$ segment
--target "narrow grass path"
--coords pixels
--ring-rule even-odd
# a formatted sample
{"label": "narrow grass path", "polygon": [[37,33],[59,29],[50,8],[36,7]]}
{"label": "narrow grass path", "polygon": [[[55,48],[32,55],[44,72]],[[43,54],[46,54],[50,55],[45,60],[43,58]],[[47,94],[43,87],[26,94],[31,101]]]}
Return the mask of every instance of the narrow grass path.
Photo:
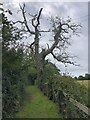
{"label": "narrow grass path", "polygon": [[16,118],[62,118],[62,116],[58,114],[58,109],[54,103],[52,101],[48,100],[49,99],[45,96],[43,94],[36,86],[28,86],[26,89],[26,95],[24,104],[21,110],[16,114]]}

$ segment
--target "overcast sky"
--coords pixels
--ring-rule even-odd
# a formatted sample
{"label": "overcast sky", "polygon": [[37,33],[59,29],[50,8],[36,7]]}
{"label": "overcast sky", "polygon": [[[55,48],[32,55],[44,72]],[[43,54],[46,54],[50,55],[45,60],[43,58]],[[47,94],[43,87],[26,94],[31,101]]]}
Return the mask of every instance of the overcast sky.
{"label": "overcast sky", "polygon": [[[49,23],[46,19],[52,16],[56,16],[63,17],[65,19],[69,16],[71,19],[72,17],[72,22],[77,23],[81,23],[82,27],[80,37],[78,37],[74,36],[71,40],[72,40],[72,46],[69,47],[68,51],[71,55],[75,55],[78,57],[74,60],[78,63],[76,64],[80,64],[80,67],[76,67],[72,65],[68,65],[66,69],[66,71],[68,71],[70,75],[79,76],[77,75],[88,73],[88,2],[56,2],[53,0],[51,0],[55,2],[30,2],[32,0],[17,0],[17,3],[16,0],[4,0],[3,4],[4,6],[4,8],[8,8],[12,10],[13,14],[12,16],[8,15],[9,19],[13,19],[15,21],[19,19],[22,19],[21,14],[17,14],[17,10],[19,9],[18,4],[19,3],[22,1],[26,2],[26,10],[31,13],[37,13],[40,8],[43,7],[43,10],[41,18],[41,25],[43,26],[42,29],[46,29],[50,27]],[[52,62],[63,72],[65,72],[65,67],[62,63],[55,61],[51,55],[48,55],[47,58],[48,59]],[[42,47],[46,47],[46,42],[47,44],[49,39],[50,39],[48,35],[44,41],[40,41],[40,43]],[[29,44],[30,40],[30,39],[28,39],[27,41]],[[24,42],[26,42],[25,39]],[[49,43],[50,45],[50,40]],[[60,0],[56,0],[58,1]],[[43,37],[44,39],[44,36]]]}

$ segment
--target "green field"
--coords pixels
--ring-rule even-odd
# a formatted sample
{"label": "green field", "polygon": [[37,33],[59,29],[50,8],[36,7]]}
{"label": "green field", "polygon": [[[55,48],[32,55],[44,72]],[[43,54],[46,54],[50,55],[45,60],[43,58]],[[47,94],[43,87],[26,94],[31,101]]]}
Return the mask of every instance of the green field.
{"label": "green field", "polygon": [[36,86],[28,86],[26,89],[26,95],[24,104],[22,108],[18,113],[17,111],[16,118],[61,118],[63,117],[59,115],[59,112],[57,106],[45,96],[43,94]]}

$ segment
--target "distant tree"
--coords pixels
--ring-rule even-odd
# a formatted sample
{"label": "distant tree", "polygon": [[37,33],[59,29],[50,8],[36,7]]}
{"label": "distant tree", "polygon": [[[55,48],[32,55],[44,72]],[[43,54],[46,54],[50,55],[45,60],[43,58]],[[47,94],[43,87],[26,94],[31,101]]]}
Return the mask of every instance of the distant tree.
{"label": "distant tree", "polygon": [[78,78],[80,80],[90,80],[90,74],[86,73],[85,76],[80,75]]}
{"label": "distant tree", "polygon": [[73,78],[77,80],[78,79],[76,76]]}
{"label": "distant tree", "polygon": [[90,74],[85,74],[85,78],[86,80],[90,80]]}
{"label": "distant tree", "polygon": [[84,80],[84,78],[81,74],[78,78],[80,80]]}

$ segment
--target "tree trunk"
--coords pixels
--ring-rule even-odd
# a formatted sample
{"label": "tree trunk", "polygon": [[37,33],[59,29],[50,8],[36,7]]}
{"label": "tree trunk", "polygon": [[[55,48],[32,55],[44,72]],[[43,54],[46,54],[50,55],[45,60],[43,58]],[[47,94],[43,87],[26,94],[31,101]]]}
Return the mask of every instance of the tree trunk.
{"label": "tree trunk", "polygon": [[44,60],[41,55],[40,53],[39,55],[39,32],[36,26],[35,31],[35,59],[36,63],[37,75],[36,85],[40,88],[42,80],[43,72]]}
{"label": "tree trunk", "polygon": [[40,55],[39,53],[38,57],[37,66],[37,83],[36,83],[41,90],[42,90],[42,85],[43,77],[44,65],[44,61]]}

